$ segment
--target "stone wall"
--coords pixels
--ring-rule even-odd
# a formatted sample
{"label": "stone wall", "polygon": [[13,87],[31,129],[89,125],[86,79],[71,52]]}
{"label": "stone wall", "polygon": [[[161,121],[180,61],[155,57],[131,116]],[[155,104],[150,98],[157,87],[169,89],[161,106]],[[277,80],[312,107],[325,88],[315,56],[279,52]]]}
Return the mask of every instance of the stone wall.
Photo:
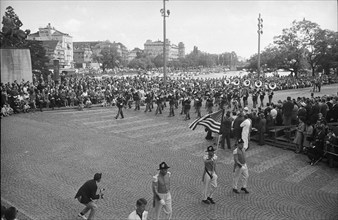
{"label": "stone wall", "polygon": [[11,83],[15,81],[16,79],[19,83],[23,79],[25,80],[23,81],[28,81],[32,82],[33,81],[32,74],[32,69],[30,51],[29,49],[0,49],[1,63],[1,82],[4,83],[10,82]]}

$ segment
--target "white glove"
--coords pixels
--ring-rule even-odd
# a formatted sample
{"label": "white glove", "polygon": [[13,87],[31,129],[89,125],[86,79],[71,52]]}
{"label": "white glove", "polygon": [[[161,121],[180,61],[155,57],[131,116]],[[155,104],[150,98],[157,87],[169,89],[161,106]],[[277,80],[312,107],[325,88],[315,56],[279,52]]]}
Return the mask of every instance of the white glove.
{"label": "white glove", "polygon": [[165,202],[162,198],[160,201],[161,205],[165,205]]}

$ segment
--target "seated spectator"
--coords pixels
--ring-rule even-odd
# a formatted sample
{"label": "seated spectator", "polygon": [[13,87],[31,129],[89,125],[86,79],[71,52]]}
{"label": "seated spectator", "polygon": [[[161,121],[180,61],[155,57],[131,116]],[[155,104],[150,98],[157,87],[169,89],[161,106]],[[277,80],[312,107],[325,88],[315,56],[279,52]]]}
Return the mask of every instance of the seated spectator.
{"label": "seated spectator", "polygon": [[1,117],[6,117],[10,115],[8,114],[6,109],[6,105],[2,105],[4,106],[1,108]]}
{"label": "seated spectator", "polygon": [[326,126],[322,125],[317,127],[314,137],[314,139],[310,146],[307,150],[307,155],[310,160],[309,162],[311,166],[316,164],[323,156],[324,146],[324,141],[326,136],[325,127]]}
{"label": "seated spectator", "polygon": [[85,107],[90,108],[92,104],[90,97],[89,99],[88,97],[85,103]]}
{"label": "seated spectator", "polygon": [[1,220],[5,220],[5,216],[6,208],[5,206],[1,206]]}
{"label": "seated spectator", "polygon": [[15,207],[12,207],[8,208],[5,212],[5,219],[8,220],[18,220],[16,219],[18,211]]}

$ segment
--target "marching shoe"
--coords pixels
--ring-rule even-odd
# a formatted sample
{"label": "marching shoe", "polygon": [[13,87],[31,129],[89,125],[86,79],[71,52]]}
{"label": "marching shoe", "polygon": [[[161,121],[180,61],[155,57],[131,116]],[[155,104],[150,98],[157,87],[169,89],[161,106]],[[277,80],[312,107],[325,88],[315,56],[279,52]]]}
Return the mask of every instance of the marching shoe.
{"label": "marching shoe", "polygon": [[239,194],[239,191],[237,189],[233,189],[233,193],[234,192],[237,194]]}
{"label": "marching shoe", "polygon": [[247,194],[250,192],[248,191],[247,190],[247,189],[243,187],[240,189],[245,192]]}
{"label": "marching shoe", "polygon": [[86,216],[81,214],[80,212],[78,215],[78,217],[82,217],[80,218],[87,220]]}
{"label": "marching shoe", "polygon": [[215,204],[214,200],[212,198],[208,197],[207,200],[209,200],[211,204]]}
{"label": "marching shoe", "polygon": [[202,202],[206,204],[210,204],[210,202],[207,198],[206,200],[202,200]]}

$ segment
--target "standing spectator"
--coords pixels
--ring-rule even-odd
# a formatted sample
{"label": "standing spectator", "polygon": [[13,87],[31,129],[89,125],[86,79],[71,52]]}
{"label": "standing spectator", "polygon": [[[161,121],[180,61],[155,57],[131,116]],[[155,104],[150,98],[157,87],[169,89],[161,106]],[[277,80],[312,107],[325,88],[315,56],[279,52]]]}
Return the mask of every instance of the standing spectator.
{"label": "standing spectator", "polygon": [[250,119],[249,120],[248,115],[244,115],[244,120],[240,125],[241,128],[242,126],[242,130],[241,137],[244,142],[243,146],[244,150],[247,150],[249,147],[249,142],[251,129],[252,123]]}
{"label": "standing spectator", "polygon": [[259,116],[259,120],[257,128],[258,132],[258,142],[260,146],[265,145],[265,138],[264,136],[266,132],[266,128],[267,120],[265,118],[263,113],[260,113]]}
{"label": "standing spectator", "polygon": [[245,143],[241,140],[239,140],[237,147],[233,152],[234,158],[234,166],[233,173],[234,171],[233,180],[233,192],[239,194],[238,188],[237,187],[240,176],[242,175],[244,179],[243,183],[243,187],[240,189],[246,193],[249,193],[247,189],[247,184],[249,175],[248,173],[248,169],[246,163],[245,149],[244,151],[243,148],[243,143]]}
{"label": "standing spectator", "polygon": [[139,199],[138,199],[136,203],[136,210],[129,214],[128,219],[129,220],[147,220],[148,214],[147,210],[146,212],[145,209],[147,204],[147,200],[143,198]]}
{"label": "standing spectator", "polygon": [[294,143],[296,144],[296,148],[295,153],[297,153],[297,154],[301,152],[303,148],[303,142],[305,126],[305,124],[300,118],[297,128],[296,136],[293,142]]}
{"label": "standing spectator", "polygon": [[291,125],[292,114],[294,107],[294,103],[292,103],[291,98],[292,97],[287,97],[287,101],[283,104],[282,110],[283,116],[283,123],[286,127],[287,126]]}
{"label": "standing spectator", "polygon": [[170,220],[172,215],[172,200],[170,190],[170,178],[171,174],[168,170],[169,166],[164,162],[162,162],[159,166],[159,173],[154,176],[153,175],[152,191],[153,189],[154,199],[153,205],[155,208],[156,220],[159,220],[162,208],[164,209],[164,213],[166,214],[166,219]]}
{"label": "standing spectator", "polygon": [[312,126],[310,121],[306,121],[305,124],[304,136],[303,143],[303,147],[305,148],[309,148],[310,146],[310,144],[313,140],[313,136],[314,130],[313,126]]}
{"label": "standing spectator", "polygon": [[239,112],[239,113],[235,119],[233,123],[233,130],[235,141],[235,143],[238,143],[238,140],[241,139],[242,131],[242,127],[240,126],[243,121],[245,120],[243,114],[243,112]]}
{"label": "standing spectator", "polygon": [[94,219],[95,214],[98,207],[94,201],[94,200],[98,200],[99,198],[103,198],[103,194],[102,193],[98,194],[96,194],[97,190],[97,183],[101,182],[102,173],[97,173],[94,175],[94,179],[90,180],[89,180],[82,185],[75,196],[75,197],[80,203],[85,205],[86,206],[78,215],[78,217],[82,217],[80,218],[86,219],[85,214],[89,211],[91,212],[90,213],[88,217],[88,220]]}
{"label": "standing spectator", "polygon": [[212,198],[214,192],[217,187],[217,182],[216,165],[217,155],[215,155],[213,146],[209,146],[206,151],[208,154],[203,156],[204,164],[204,172],[202,178],[202,182],[204,183],[203,194],[203,198],[202,202],[206,204],[215,204],[214,200]]}

